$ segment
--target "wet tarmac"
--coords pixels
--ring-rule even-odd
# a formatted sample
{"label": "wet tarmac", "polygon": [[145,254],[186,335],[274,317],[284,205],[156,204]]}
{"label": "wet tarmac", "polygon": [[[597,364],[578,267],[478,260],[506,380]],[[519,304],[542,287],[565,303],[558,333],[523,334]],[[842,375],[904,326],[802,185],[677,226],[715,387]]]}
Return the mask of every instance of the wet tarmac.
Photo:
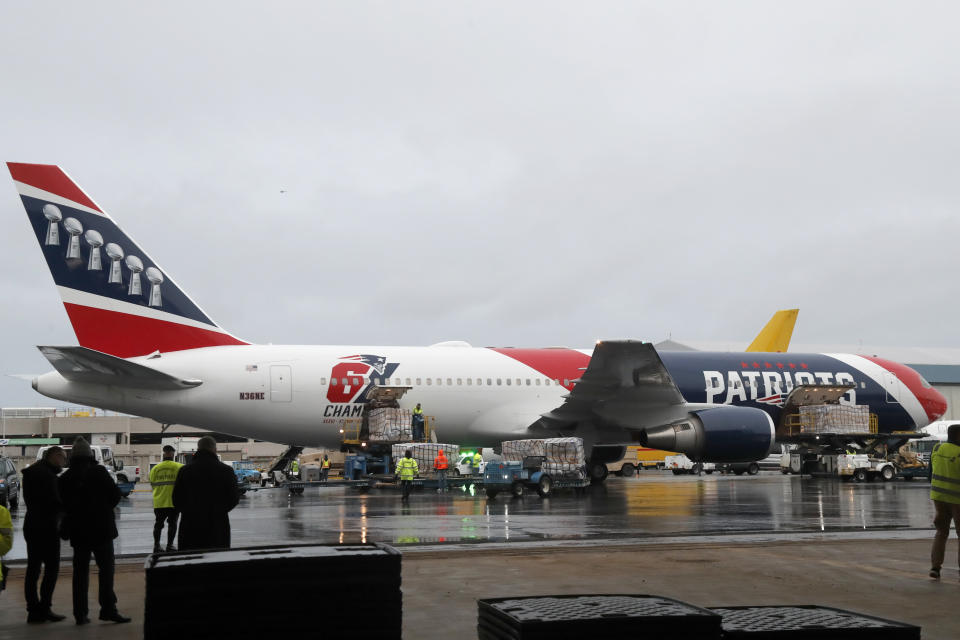
{"label": "wet tarmac", "polygon": [[[613,545],[669,539],[756,540],[775,535],[780,540],[857,537],[926,537],[933,524],[928,483],[919,480],[856,484],[830,479],[800,478],[767,471],[757,476],[706,475],[698,477],[646,471],[635,478],[610,478],[604,485],[592,487],[583,495],[558,491],[547,500],[531,495],[515,500],[503,495],[490,502],[478,487],[441,494],[426,490],[412,494],[410,505],[402,505],[396,488],[374,489],[365,494],[348,487],[308,487],[303,495],[295,496],[282,489],[266,489],[247,493],[230,516],[234,546],[312,542],[329,543],[376,541],[414,549],[467,545],[504,547],[503,543],[590,544],[606,541]],[[117,555],[141,555],[151,552],[153,517],[151,495],[146,485],[121,502],[117,520],[120,535],[115,544]],[[24,510],[14,514],[15,543],[7,562],[25,558],[25,546],[20,531]]]}

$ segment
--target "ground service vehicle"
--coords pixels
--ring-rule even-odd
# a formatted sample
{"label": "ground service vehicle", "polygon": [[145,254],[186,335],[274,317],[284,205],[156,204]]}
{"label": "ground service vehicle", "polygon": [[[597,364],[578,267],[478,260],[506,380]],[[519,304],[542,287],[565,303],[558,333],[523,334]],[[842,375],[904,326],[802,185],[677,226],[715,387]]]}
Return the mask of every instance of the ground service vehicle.
{"label": "ground service vehicle", "polygon": [[713,463],[692,462],[686,455],[680,454],[665,457],[665,468],[671,470],[674,475],[691,474],[699,474],[701,471],[710,475],[716,469],[716,465]]}
{"label": "ground service vehicle", "polygon": [[265,486],[266,481],[260,471],[252,461],[232,461],[231,465],[238,479],[242,479],[251,486]]}
{"label": "ground service vehicle", "polygon": [[10,458],[0,456],[0,504],[8,507],[9,509],[14,510],[18,508],[20,499],[21,481],[20,476],[13,462]]}
{"label": "ground service vehicle", "polygon": [[[118,473],[123,471],[124,465],[122,461],[116,460],[113,457],[111,446],[91,444],[90,447],[95,459],[97,463],[105,466],[112,478],[119,488],[123,496],[127,497],[134,487],[134,483],[130,481],[125,476],[122,482]],[[60,445],[65,452],[67,459],[67,463],[64,469],[69,468],[69,461],[72,445]],[[38,449],[36,460],[40,462],[46,450],[51,446],[43,446]]]}
{"label": "ground service vehicle", "polygon": [[419,402],[442,424],[441,441],[483,447],[542,433],[582,432],[590,476],[599,480],[607,475],[606,463],[621,459],[627,443],[681,453],[706,462],[747,462],[768,456],[787,404],[798,391],[825,385],[844,386],[844,402],[868,406],[880,433],[922,427],[946,413],[946,400],[911,367],[876,357],[837,353],[657,351],[653,344],[627,340],[600,341],[588,349],[475,348],[465,342],[446,342],[426,347],[249,344],[215,323],[106,212],[57,166],[11,162],[7,164],[28,217],[30,231],[39,246],[81,346],[39,346],[55,370],[33,379],[33,389],[49,397],[239,436],[295,445],[336,449],[346,421],[359,416],[375,388],[410,388],[398,407],[406,409]]}
{"label": "ground service vehicle", "polygon": [[736,475],[742,475],[746,473],[749,475],[757,475],[761,469],[760,464],[757,460],[752,462],[744,463],[721,463],[716,466],[717,471],[725,473],[733,473]]}
{"label": "ground service vehicle", "polygon": [[462,454],[453,466],[452,471],[454,475],[461,475],[465,476],[474,475],[483,475],[487,464],[485,460],[481,462],[478,471],[473,465],[473,454]]}
{"label": "ground service vehicle", "polygon": [[483,476],[483,485],[489,499],[494,499],[500,492],[509,491],[513,497],[521,498],[529,491],[536,491],[541,498],[547,498],[555,488],[573,488],[581,492],[591,484],[585,473],[576,478],[571,478],[560,475],[556,477],[543,471],[545,456],[526,456],[522,462],[510,461],[488,461]]}

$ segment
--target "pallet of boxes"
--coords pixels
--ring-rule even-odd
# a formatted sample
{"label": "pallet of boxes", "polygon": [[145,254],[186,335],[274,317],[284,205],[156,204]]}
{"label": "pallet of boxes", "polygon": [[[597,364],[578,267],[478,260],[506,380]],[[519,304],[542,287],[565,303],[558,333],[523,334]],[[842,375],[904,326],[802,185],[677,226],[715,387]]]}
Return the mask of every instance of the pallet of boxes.
{"label": "pallet of boxes", "polygon": [[393,444],[391,450],[394,468],[396,467],[396,462],[405,456],[406,451],[411,451],[411,457],[417,462],[419,479],[415,484],[436,489],[434,467],[434,460],[442,449],[450,464],[454,463],[460,454],[458,445],[439,443],[410,443]]}
{"label": "pallet of boxes", "polygon": [[368,417],[369,441],[384,442],[406,442],[412,439],[412,414],[410,410],[391,407],[385,407],[370,410]]}
{"label": "pallet of boxes", "polygon": [[492,498],[502,489],[497,485],[508,483],[515,496],[523,495],[516,484],[523,484],[535,489],[540,497],[546,497],[553,489],[572,488],[582,492],[590,483],[586,468],[585,450],[581,438],[567,437],[544,439],[528,439],[502,442],[501,449],[503,461],[496,469],[487,468],[492,472],[485,475],[488,496]]}

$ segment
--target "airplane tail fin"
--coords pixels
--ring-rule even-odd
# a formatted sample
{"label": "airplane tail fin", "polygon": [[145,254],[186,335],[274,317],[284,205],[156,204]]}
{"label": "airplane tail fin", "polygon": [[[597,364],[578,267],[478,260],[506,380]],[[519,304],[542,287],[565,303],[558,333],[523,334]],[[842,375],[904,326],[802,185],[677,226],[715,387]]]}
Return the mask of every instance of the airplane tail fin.
{"label": "airplane tail fin", "polygon": [[746,352],[787,352],[799,310],[795,309],[777,311],[753,341],[747,348]]}
{"label": "airplane tail fin", "polygon": [[149,256],[58,166],[7,162],[10,172],[75,332],[80,346],[122,358],[146,355],[156,351],[167,352],[211,346],[246,344],[221,328],[203,312]]}

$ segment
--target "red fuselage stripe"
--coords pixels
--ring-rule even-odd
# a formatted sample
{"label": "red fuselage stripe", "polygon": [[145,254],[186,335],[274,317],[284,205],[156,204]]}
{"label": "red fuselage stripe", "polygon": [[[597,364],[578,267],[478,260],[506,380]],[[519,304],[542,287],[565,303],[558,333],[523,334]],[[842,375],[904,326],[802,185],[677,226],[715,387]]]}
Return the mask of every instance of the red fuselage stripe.
{"label": "red fuselage stripe", "polygon": [[54,165],[48,165],[17,163],[8,163],[9,169],[14,180],[57,195],[95,210],[103,212],[97,206],[60,168]]}
{"label": "red fuselage stripe", "polygon": [[560,384],[569,389],[573,389],[572,381],[581,377],[590,361],[590,356],[572,349],[534,349],[512,348],[490,348],[494,351],[512,358],[539,372],[549,378],[559,380]]}
{"label": "red fuselage stripe", "polygon": [[65,307],[81,346],[124,358],[146,355],[155,351],[168,352],[212,346],[248,344],[227,334],[171,322],[124,313],[65,303]]}

